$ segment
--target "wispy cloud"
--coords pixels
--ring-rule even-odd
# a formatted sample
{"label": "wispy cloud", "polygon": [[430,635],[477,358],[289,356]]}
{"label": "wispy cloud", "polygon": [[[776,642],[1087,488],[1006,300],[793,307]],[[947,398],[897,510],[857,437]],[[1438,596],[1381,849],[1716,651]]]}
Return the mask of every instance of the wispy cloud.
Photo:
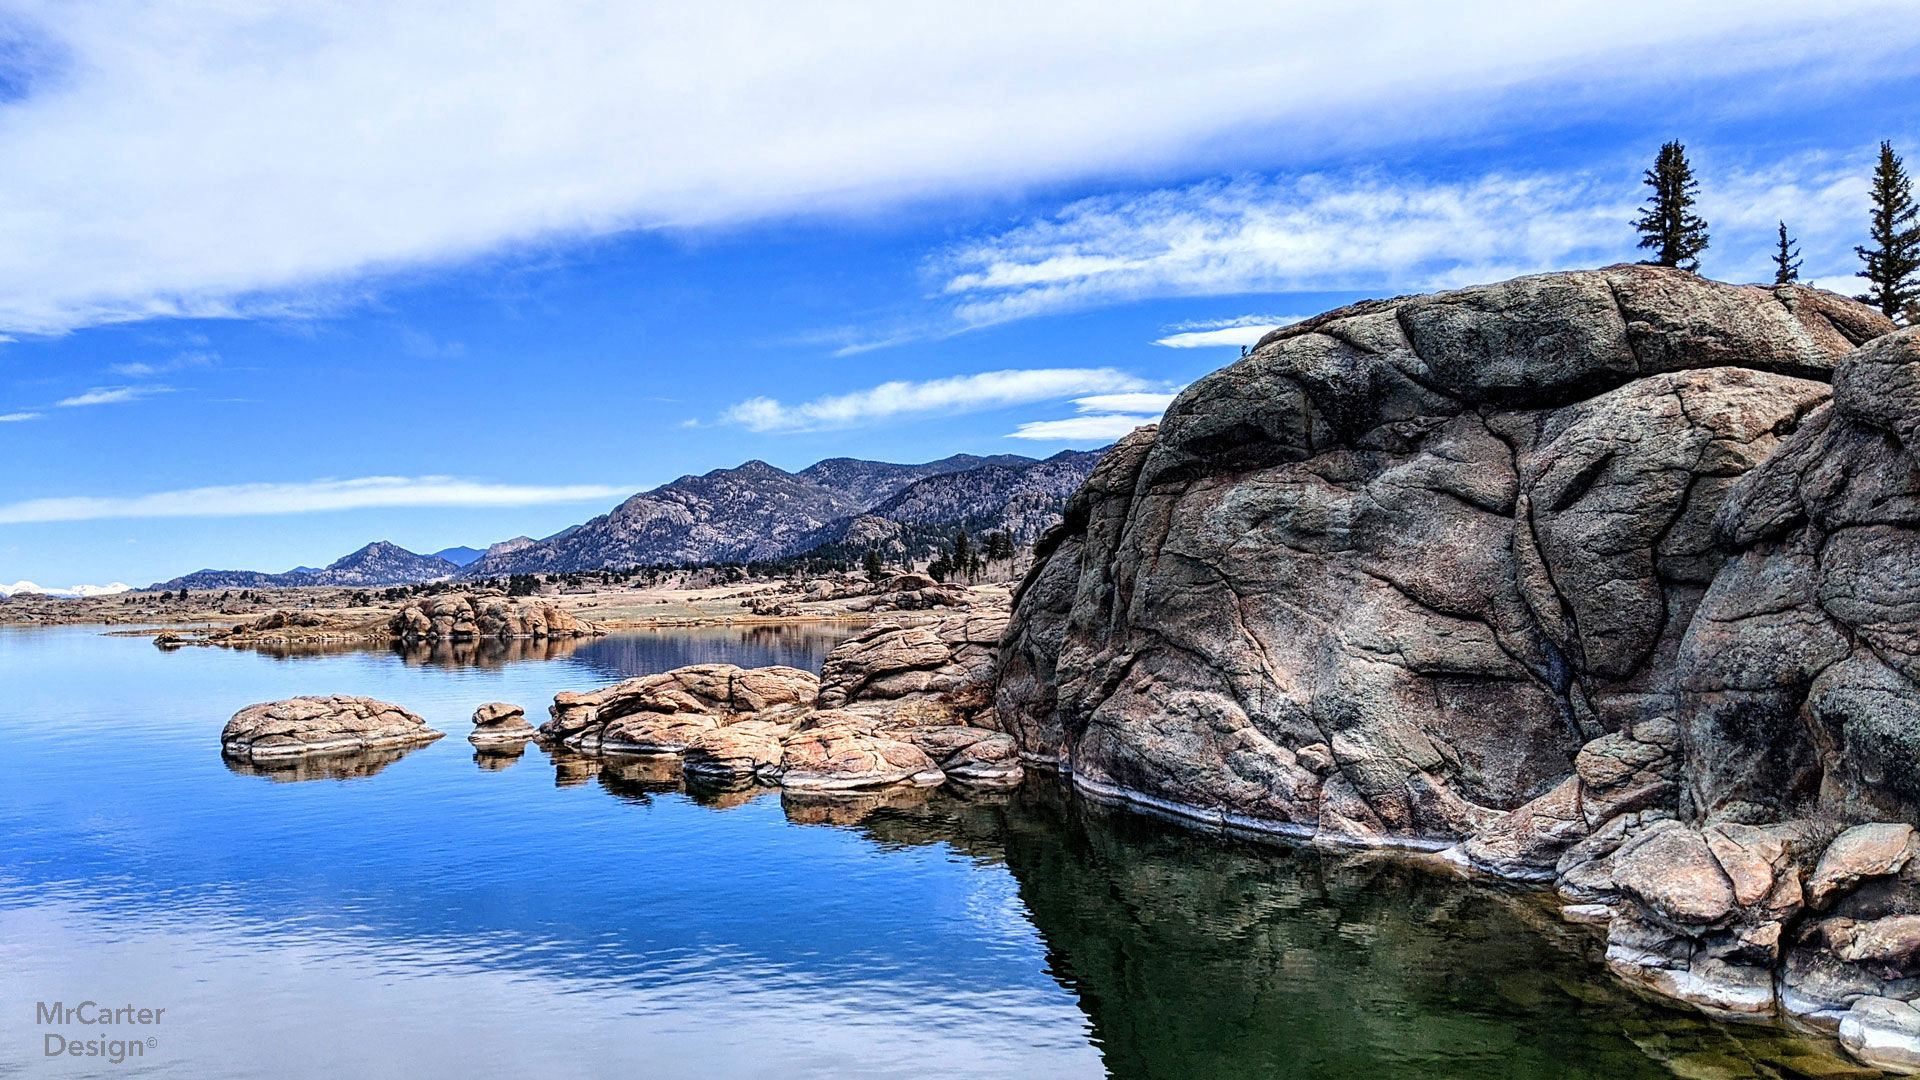
{"label": "wispy cloud", "polygon": [[1164,412],[1178,391],[1163,392],[1144,392],[1095,395],[1073,399],[1073,403],[1081,413],[1149,413],[1157,415]]}
{"label": "wispy cloud", "polygon": [[109,371],[124,378],[148,378],[158,375],[178,371],[213,367],[219,360],[218,354],[205,350],[189,350],[176,353],[162,360],[117,363],[109,366]]}
{"label": "wispy cloud", "polygon": [[1086,442],[1091,441],[1105,442],[1120,438],[1142,425],[1156,422],[1159,417],[1122,415],[1090,415],[1057,420],[1029,422],[1020,425],[1006,437],[1042,441]]}
{"label": "wispy cloud", "polygon": [[79,407],[128,402],[155,395],[170,392],[172,388],[164,386],[118,386],[114,387],[96,387],[84,393],[56,401],[57,407]]}
{"label": "wispy cloud", "polygon": [[[1534,272],[1638,259],[1629,222],[1643,193],[1631,162],[1605,173],[1494,174],[1446,182],[1374,172],[1270,178],[1247,177],[1078,201],[1051,215],[952,249],[936,259],[956,319],[963,325],[987,325],[1035,315],[1150,297],[1276,292],[1364,291],[1385,294],[1464,286]],[[1703,211],[1713,225],[1714,242],[1703,261],[1706,274],[1730,280],[1771,280],[1768,260],[1777,221],[1786,220],[1806,255],[1809,276],[1843,276],[1855,270],[1851,249],[1865,220],[1867,160],[1809,153],[1759,170],[1701,165]],[[1171,347],[1250,344],[1287,319],[1249,320],[1242,325],[1182,328],[1155,343]]]}
{"label": "wispy cloud", "polygon": [[131,518],[216,517],[277,515],[370,508],[417,507],[503,507],[592,501],[630,494],[632,489],[602,485],[541,486],[487,483],[442,476],[400,477],[377,476],[339,480],[329,479],[306,482],[241,484],[168,491],[133,496],[40,498],[0,505],[0,524]]}
{"label": "wispy cloud", "polygon": [[1524,272],[1618,257],[1631,194],[1582,176],[1487,176],[1468,181],[1427,183],[1364,174],[1342,177],[1311,175],[1288,179],[1243,178],[1073,203],[1059,213],[953,251],[943,291],[956,299],[956,316],[966,323],[987,324],[1060,310],[1151,296],[1442,287],[1503,278]]}
{"label": "wispy cloud", "polygon": [[[531,0],[370,0],[273,8],[203,0],[22,1],[11,6],[23,42],[0,148],[8,165],[6,229],[0,231],[0,330],[52,333],[92,324],[173,316],[276,316],[321,310],[386,272],[634,228],[699,226],[1061,181],[1166,161],[1201,142],[1273,130],[1307,154],[1331,144],[1373,146],[1501,126],[1534,109],[1562,117],[1672,95],[1678,86],[1755,72],[1774,93],[1911,73],[1920,29],[1901,0],[1836,0],[1818,5],[1616,0],[1608,5],[1221,0],[1198,17],[1182,6],[1115,0],[1091,18],[1087,6],[988,0],[966,5],[740,3],[719,18],[706,0],[560,6]],[[1765,92],[1730,96],[1726,108],[1765,107]]]}
{"label": "wispy cloud", "polygon": [[1006,437],[1013,438],[1067,442],[1108,441],[1120,437],[1140,426],[1157,422],[1180,389],[1176,387],[1163,392],[1135,392],[1089,395],[1073,399],[1072,403],[1082,415],[1063,419],[1022,423]]}
{"label": "wispy cloud", "polygon": [[23,411],[4,414],[0,414],[0,422],[22,422],[41,418],[43,414],[38,412],[28,411]]}
{"label": "wispy cloud", "polygon": [[1248,315],[1233,319],[1183,324],[1172,328],[1175,332],[1154,341],[1156,345],[1175,348],[1191,348],[1229,346],[1251,346],[1272,330],[1301,321],[1303,316]]}
{"label": "wispy cloud", "polygon": [[756,397],[736,404],[724,412],[721,419],[760,432],[790,432],[851,427],[907,415],[966,412],[1097,394],[1141,391],[1149,388],[1147,381],[1112,368],[1056,368],[999,371],[924,381],[895,381],[852,393],[822,397],[790,406],[770,397]]}

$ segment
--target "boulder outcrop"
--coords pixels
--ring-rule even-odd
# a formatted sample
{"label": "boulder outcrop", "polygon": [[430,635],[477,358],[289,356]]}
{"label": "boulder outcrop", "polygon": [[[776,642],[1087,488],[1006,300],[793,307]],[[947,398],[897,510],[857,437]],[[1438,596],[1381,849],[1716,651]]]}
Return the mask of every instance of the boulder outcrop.
{"label": "boulder outcrop", "polygon": [[790,668],[741,669],[730,665],[697,665],[628,680],[595,692],[557,694],[541,738],[582,752],[678,755],[689,778],[726,784],[754,782],[814,793],[866,790],[897,785],[937,785],[949,779],[978,786],[1014,785],[1024,773],[1012,738],[994,729],[989,698],[1005,611],[972,610],[926,623],[881,622],[854,635],[830,651],[820,676]]}
{"label": "boulder outcrop", "polygon": [[434,741],[444,734],[427,726],[423,719],[399,706],[363,697],[336,695],[324,697],[302,697],[248,706],[232,716],[220,735],[224,755],[256,763],[325,754],[349,754],[402,747]]}
{"label": "boulder outcrop", "polygon": [[523,707],[508,703],[494,702],[478,706],[472,717],[475,727],[468,737],[470,742],[480,747],[518,746],[535,737],[537,731],[526,721]]}
{"label": "boulder outcrop", "polygon": [[744,669],[728,664],[702,664],[630,679],[595,692],[556,694],[550,719],[539,731],[543,738],[577,749],[660,754],[683,754],[697,736],[748,718],[791,720],[811,706],[820,689],[818,676],[790,667]]}
{"label": "boulder outcrop", "polygon": [[[1057,762],[1083,789],[1204,819],[1334,842],[1425,847],[1498,875],[1555,882],[1581,916],[1608,921],[1610,965],[1642,986],[1733,1016],[1789,1011],[1837,1020],[1861,1000],[1920,997],[1907,972],[1920,940],[1920,895],[1903,892],[1905,825],[1920,820],[1920,366],[1920,330],[1900,330],[1864,306],[1803,286],[1727,286],[1661,267],[1623,266],[1348,307],[1268,335],[1244,360],[1190,385],[1155,426],[1120,440],[1073,499],[1020,588],[1000,656],[993,712],[1026,759]],[[1882,1048],[1906,1013],[1873,1006],[1849,1023]]]}
{"label": "boulder outcrop", "polygon": [[884,717],[886,727],[973,725],[992,728],[991,695],[999,643],[1008,621],[1004,610],[982,610],[946,616],[934,622],[907,623],[891,620],[876,623],[834,649],[822,666],[818,706]]}
{"label": "boulder outcrop", "polygon": [[442,593],[421,598],[392,615],[388,630],[398,641],[411,642],[570,638],[596,636],[605,630],[554,605],[535,602],[520,602],[497,596],[472,596],[461,593]]}
{"label": "boulder outcrop", "polygon": [[863,788],[903,783],[927,786],[940,784],[945,777],[922,749],[875,727],[871,718],[865,715],[830,710],[812,715],[786,743],[778,782],[785,788],[814,791]]}

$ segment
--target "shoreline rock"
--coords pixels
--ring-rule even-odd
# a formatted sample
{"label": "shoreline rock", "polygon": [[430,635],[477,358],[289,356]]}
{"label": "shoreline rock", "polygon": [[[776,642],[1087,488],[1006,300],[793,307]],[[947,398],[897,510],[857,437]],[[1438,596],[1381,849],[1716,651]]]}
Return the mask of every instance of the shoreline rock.
{"label": "shoreline rock", "polygon": [[[1920,881],[1909,885],[1908,825],[1920,820],[1920,370],[1920,330],[1900,330],[1860,304],[1806,287],[1726,286],[1666,268],[1622,266],[1351,306],[1270,334],[1242,360],[1187,387],[1159,423],[1120,440],[1073,499],[1019,588],[999,658],[992,710],[1025,761],[1053,761],[1082,789],[1206,822],[1316,842],[1435,849],[1460,868],[1556,887],[1575,920],[1606,928],[1608,964],[1627,982],[1724,1016],[1805,1015],[1838,1024],[1862,998],[1920,1001]],[[1852,1021],[1862,1047],[1897,1041],[1902,1012],[1884,1010]]]}

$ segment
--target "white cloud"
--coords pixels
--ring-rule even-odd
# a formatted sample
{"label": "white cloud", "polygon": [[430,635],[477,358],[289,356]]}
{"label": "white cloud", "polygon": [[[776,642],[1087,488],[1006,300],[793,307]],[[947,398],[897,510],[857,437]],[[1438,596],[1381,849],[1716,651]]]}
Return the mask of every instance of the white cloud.
{"label": "white cloud", "polygon": [[1848,296],[1864,295],[1870,284],[1866,278],[1856,275],[1836,275],[1808,279],[1806,284]]}
{"label": "white cloud", "polygon": [[0,506],[0,524],[132,518],[253,516],[386,507],[501,507],[590,501],[630,494],[632,489],[599,485],[536,486],[486,483],[441,476],[378,477],[286,483],[261,483],[208,487],[120,497],[61,497],[32,499]]}
{"label": "white cloud", "polygon": [[1090,415],[1057,420],[1024,423],[1006,437],[1034,440],[1083,442],[1088,441],[1108,442],[1119,438],[1143,425],[1157,422],[1158,416],[1108,415]]}
{"label": "white cloud", "polygon": [[1073,399],[1073,403],[1081,413],[1164,413],[1177,391],[1163,392],[1139,392],[1095,395]]}
{"label": "white cloud", "polygon": [[38,412],[25,411],[5,414],[0,414],[0,423],[11,422],[22,422],[40,418],[44,415]]}
{"label": "white cloud", "polygon": [[[1540,108],[1562,118],[1735,73],[1759,73],[1771,93],[1912,71],[1920,27],[1900,0],[1843,0],[1809,7],[1734,0],[1436,4],[1415,0],[1218,0],[1200,5],[984,0],[963,4],[604,2],[555,5],[534,0],[364,0],[324,4],[23,0],[8,7],[22,96],[6,102],[0,157],[10,164],[0,208],[0,330],[39,332],[160,316],[296,315],[364,297],[370,276],[541,243],[644,227],[698,226],[775,215],[835,211],[1149,168],[1257,140],[1297,154],[1513,125],[1514,114]],[[1099,258],[1041,265],[1036,288],[1106,275]],[[1765,108],[1765,90],[1728,99],[1731,107]]]}
{"label": "white cloud", "polygon": [[1453,183],[1400,183],[1372,174],[1344,177],[1312,175],[1282,180],[1247,178],[1077,202],[1055,215],[953,251],[945,292],[955,297],[960,320],[979,325],[1053,311],[1151,296],[1456,286],[1580,262],[1610,261],[1620,254],[1632,207],[1620,190],[1609,190],[1584,177],[1490,176]]}
{"label": "white cloud", "polygon": [[[1528,273],[1638,259],[1630,223],[1642,194],[1632,163],[1620,162],[1613,173],[1497,174],[1447,182],[1370,173],[1273,178],[1247,177],[1075,202],[1055,214],[946,252],[943,292],[954,298],[956,318],[965,325],[986,325],[1045,313],[1146,297],[1299,291],[1368,291],[1383,294],[1465,286]],[[1865,222],[1867,159],[1807,155],[1757,171],[1695,163],[1702,180],[1701,208],[1713,226],[1713,245],[1703,258],[1703,273],[1730,280],[1770,280],[1775,224],[1784,218],[1800,243],[1809,273],[1852,270],[1852,247]],[[1186,329],[1155,342],[1175,347],[1253,343],[1275,324]]]}
{"label": "white cloud", "polygon": [[161,361],[124,362],[110,365],[108,370],[117,375],[128,378],[146,378],[165,373],[182,370],[207,368],[215,365],[219,359],[216,353],[203,350],[190,350],[177,353]]}
{"label": "white cloud", "polygon": [[934,413],[948,414],[1105,393],[1131,392],[1147,389],[1146,381],[1111,368],[1060,368],[1048,369],[1006,370],[917,382],[895,381],[852,393],[823,397],[791,406],[769,397],[756,397],[729,407],[720,419],[761,432],[787,432],[849,427],[904,415]]}
{"label": "white cloud", "polygon": [[1271,331],[1301,321],[1303,316],[1283,317],[1255,317],[1249,321],[1236,320],[1212,329],[1184,330],[1155,340],[1153,344],[1175,348],[1192,348],[1226,346],[1251,346]]}
{"label": "white cloud", "polygon": [[59,407],[78,407],[129,402],[157,394],[169,392],[171,388],[163,386],[119,386],[115,387],[97,387],[78,395],[66,398],[55,403]]}

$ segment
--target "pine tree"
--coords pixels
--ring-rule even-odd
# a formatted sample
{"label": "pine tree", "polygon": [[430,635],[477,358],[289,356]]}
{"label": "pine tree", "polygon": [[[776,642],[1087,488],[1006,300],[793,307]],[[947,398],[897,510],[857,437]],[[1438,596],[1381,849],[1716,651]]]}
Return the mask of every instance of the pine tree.
{"label": "pine tree", "polygon": [[1891,142],[1882,141],[1874,181],[1870,231],[1871,247],[1855,247],[1866,267],[1863,275],[1869,282],[1868,292],[1857,299],[1877,308],[1890,319],[1904,316],[1906,307],[1920,300],[1920,226],[1917,222],[1911,182],[1904,170],[1902,158],[1894,154]]}
{"label": "pine tree", "polygon": [[870,582],[877,582],[885,575],[885,571],[881,555],[877,548],[869,548],[865,554],[863,561],[863,568]]}
{"label": "pine tree", "polygon": [[1780,285],[1799,281],[1801,262],[1798,249],[1791,241],[1785,223],[1780,221],[1778,233],[1778,248],[1774,258],[1776,269],[1775,285]]}
{"label": "pine tree", "polygon": [[1639,247],[1655,249],[1656,257],[1650,263],[1693,271],[1698,269],[1698,255],[1709,246],[1708,223],[1692,212],[1698,184],[1694,179],[1682,143],[1673,140],[1662,146],[1654,167],[1645,173],[1644,182],[1654,190],[1646,209],[1633,225],[1642,235]]}

